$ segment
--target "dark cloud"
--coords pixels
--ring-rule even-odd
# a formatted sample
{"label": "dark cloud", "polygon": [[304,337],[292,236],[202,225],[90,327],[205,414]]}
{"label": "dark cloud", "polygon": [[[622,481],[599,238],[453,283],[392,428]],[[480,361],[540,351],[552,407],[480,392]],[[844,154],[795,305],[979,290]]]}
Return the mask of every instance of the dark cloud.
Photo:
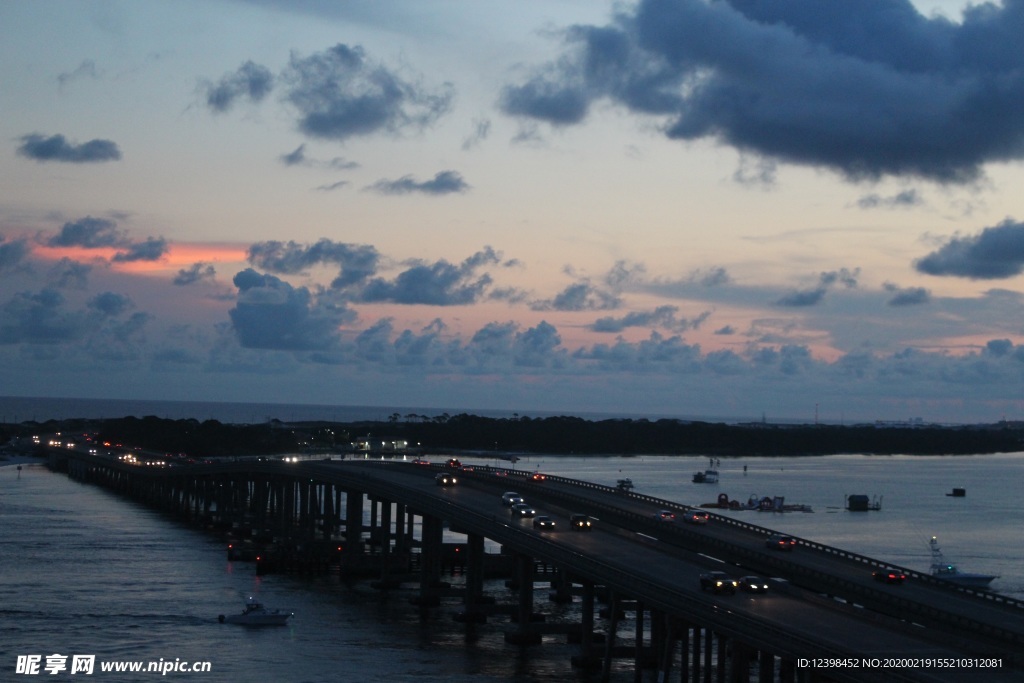
{"label": "dark cloud", "polygon": [[1017,0],[968,6],[959,25],[939,16],[926,18],[907,0],[774,0],[768,3],[757,0],[642,0],[635,7],[620,12],[608,26],[575,26],[565,31],[566,48],[562,56],[501,93],[500,104],[506,114],[560,126],[582,123],[596,103],[606,100],[637,114],[661,119],[665,136],[677,140],[715,139],[748,153],[784,162],[830,168],[853,180],[905,174],[942,182],[967,182],[980,177],[982,164],[1024,157],[1024,53],[1019,48],[1019,36],[1024,34],[1024,3]]}
{"label": "dark cloud", "polygon": [[115,221],[88,216],[78,220],[65,223],[58,234],[45,241],[47,245],[53,247],[81,247],[89,249],[115,248],[120,250],[111,259],[115,262],[152,261],[161,259],[167,252],[168,246],[164,238],[148,238],[142,242],[135,242],[128,237],[126,232],[118,229]]}
{"label": "dark cloud", "polygon": [[694,372],[700,369],[701,360],[699,347],[695,345],[688,345],[677,334],[667,338],[657,332],[651,332],[649,338],[634,344],[620,339],[613,345],[597,344],[588,349],[582,348],[576,351],[574,359],[596,361],[603,369],[637,372],[661,372],[665,370],[674,370],[682,372]]}
{"label": "dark cloud", "polygon": [[780,297],[776,302],[777,305],[789,307],[804,307],[816,305],[822,301],[828,290],[824,287],[821,286],[811,289],[795,291]]}
{"label": "dark cloud", "polygon": [[295,351],[324,351],[336,347],[339,340],[338,326],[353,319],[355,315],[349,310],[315,302],[307,287],[296,288],[272,275],[261,274],[251,268],[236,274],[233,281],[239,292],[236,305],[229,313],[233,329],[241,346],[247,348]]}
{"label": "dark cloud", "polygon": [[83,247],[89,249],[111,247],[123,247],[131,243],[125,232],[117,229],[117,225],[115,221],[88,216],[78,220],[65,223],[58,234],[46,241],[47,245],[53,247]]}
{"label": "dark cloud", "polygon": [[82,338],[87,329],[86,320],[81,314],[66,309],[64,296],[54,289],[47,288],[37,293],[19,292],[0,308],[0,344],[57,344]]}
{"label": "dark cloud", "polygon": [[303,58],[293,54],[289,66],[282,77],[287,85],[286,99],[299,111],[299,129],[310,137],[336,140],[382,132],[397,134],[409,129],[420,130],[432,124],[449,109],[453,94],[449,85],[432,92],[415,82],[403,79],[399,73],[369,60],[361,47],[339,44],[322,52]]}
{"label": "dark cloud", "polygon": [[24,239],[17,239],[9,241],[0,241],[0,272],[8,269],[12,269],[21,264],[29,253],[28,241]]}
{"label": "dark cloud", "polygon": [[75,261],[66,257],[64,257],[55,263],[50,272],[50,279],[54,282],[55,286],[61,289],[84,289],[88,280],[88,276],[92,270],[92,266]]}
{"label": "dark cloud", "polygon": [[1024,224],[1008,220],[993,227],[985,228],[979,235],[968,237],[954,237],[943,246],[915,262],[915,267],[919,272],[940,276],[956,276],[974,279],[996,279],[1016,276],[1024,270]]}
{"label": "dark cloud", "polygon": [[375,274],[380,262],[380,255],[374,247],[367,245],[359,245],[336,242],[325,238],[312,245],[304,245],[291,241],[287,242],[271,241],[256,243],[249,248],[247,257],[249,262],[256,266],[274,273],[287,274],[298,274],[311,267],[322,264],[340,265],[340,273],[331,284],[332,288],[341,289],[363,282]]}
{"label": "dark cloud", "polygon": [[923,204],[923,199],[920,194],[916,189],[909,189],[900,192],[893,196],[887,197],[883,197],[877,194],[872,194],[866,195],[857,200],[857,206],[864,209],[881,208],[909,208],[919,206]]}
{"label": "dark cloud", "polygon": [[110,291],[99,294],[88,302],[88,307],[107,317],[115,317],[128,310],[132,306],[132,302],[129,297]]}
{"label": "dark cloud", "polygon": [[612,292],[599,288],[588,282],[580,282],[569,285],[552,299],[534,302],[530,305],[533,310],[543,311],[548,310],[567,311],[610,310],[618,308],[622,302],[621,298]]}
{"label": "dark cloud", "polygon": [[213,111],[218,113],[227,112],[239,98],[246,98],[255,103],[261,102],[271,91],[273,87],[273,76],[269,69],[248,60],[234,72],[226,74],[216,83],[208,83],[203,86],[205,93],[207,106]]}
{"label": "dark cloud", "polygon": [[783,296],[776,301],[776,305],[791,307],[803,307],[816,305],[822,301],[830,288],[840,284],[848,288],[856,288],[858,283],[859,269],[850,270],[843,268],[837,271],[822,272],[819,276],[819,283],[815,288],[795,291]]}
{"label": "dark cloud", "polygon": [[408,175],[396,180],[380,180],[366,189],[389,195],[398,195],[416,193],[435,195],[441,195],[455,193],[462,193],[468,191],[469,186],[457,171],[440,171],[430,180],[419,182]]}
{"label": "dark cloud", "polygon": [[172,281],[173,285],[184,286],[189,285],[206,280],[213,280],[216,274],[216,271],[213,265],[207,264],[202,262],[198,262],[186,269],[180,269]]}
{"label": "dark cloud", "polygon": [[117,262],[156,261],[163,257],[168,251],[168,244],[164,238],[148,238],[143,242],[136,242],[128,245],[125,251],[118,252],[112,257],[112,261]]}
{"label": "dark cloud", "polygon": [[594,332],[618,333],[632,327],[659,327],[676,331],[684,331],[690,329],[697,329],[710,316],[710,312],[704,312],[692,320],[677,317],[678,307],[667,305],[659,307],[652,311],[639,311],[629,313],[619,318],[609,317],[600,318],[588,327]]}
{"label": "dark cloud", "polygon": [[887,305],[897,307],[924,304],[930,302],[931,298],[931,294],[928,289],[920,287],[913,287],[903,288],[891,283],[885,283],[884,290],[891,292],[893,296],[888,300]]}
{"label": "dark cloud", "polygon": [[48,137],[38,134],[31,134],[20,137],[21,143],[17,150],[19,155],[38,161],[52,161],[74,163],[90,163],[120,160],[122,155],[116,143],[110,140],[96,139],[80,144],[69,143],[64,136],[59,134]]}
{"label": "dark cloud", "polygon": [[442,259],[433,263],[417,263],[401,273],[392,281],[376,278],[368,282],[355,297],[361,302],[390,302],[404,304],[422,304],[443,306],[472,304],[481,299],[492,282],[491,275],[477,273],[484,265],[500,263],[501,255],[487,247],[456,265]]}

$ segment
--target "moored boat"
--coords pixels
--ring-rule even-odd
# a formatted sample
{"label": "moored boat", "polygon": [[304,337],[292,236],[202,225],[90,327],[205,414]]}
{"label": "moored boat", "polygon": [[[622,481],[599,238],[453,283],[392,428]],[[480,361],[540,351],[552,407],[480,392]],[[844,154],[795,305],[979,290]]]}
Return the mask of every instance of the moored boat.
{"label": "moored boat", "polygon": [[703,471],[699,471],[694,474],[692,479],[693,483],[718,483],[719,479],[719,475],[718,470],[708,469]]}

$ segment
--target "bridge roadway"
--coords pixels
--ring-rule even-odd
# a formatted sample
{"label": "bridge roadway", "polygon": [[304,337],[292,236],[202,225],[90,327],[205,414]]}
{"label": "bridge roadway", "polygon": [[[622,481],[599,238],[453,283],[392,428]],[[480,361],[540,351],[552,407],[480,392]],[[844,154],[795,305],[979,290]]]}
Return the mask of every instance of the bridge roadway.
{"label": "bridge roadway", "polygon": [[[573,479],[549,476],[542,484],[530,481],[527,472],[480,467],[462,473],[456,487],[437,487],[433,478],[442,467],[384,460],[229,462],[169,468],[149,468],[111,462],[111,458],[75,451],[70,458],[134,473],[144,478],[275,475],[333,485],[408,506],[417,513],[448,521],[450,528],[488,538],[513,551],[566,569],[574,579],[608,587],[620,598],[640,600],[647,609],[655,609],[788,660],[813,659],[847,660],[862,667],[817,670],[828,681],[1019,681],[1023,679],[1024,605],[1017,601],[962,589],[911,571],[906,585],[892,586],[875,583],[869,574],[877,561],[804,540],[791,552],[771,551],[763,543],[770,530],[712,514],[709,525],[660,522],[652,517],[659,509],[687,510],[686,506]],[[713,595],[699,590],[698,574],[708,569],[722,569],[736,576],[749,573],[776,578],[768,594]],[[499,497],[506,490],[519,491],[539,512],[556,518],[556,532],[534,531],[530,520],[513,520]],[[916,658],[935,663],[927,667],[862,668],[866,659],[906,661]],[[584,512],[597,520],[590,533],[569,531],[568,514]],[[985,660],[998,659],[998,668],[976,668]],[[957,665],[940,669],[939,662]]]}
{"label": "bridge roadway", "polygon": [[[535,484],[522,472],[479,468],[461,473],[458,487],[438,487],[433,480],[437,467],[385,461],[351,461],[343,463],[291,463],[313,478],[331,478],[341,470],[357,469],[362,488],[385,499],[400,500],[420,511],[446,519],[453,528],[485,536],[513,550],[569,569],[573,575],[611,587],[623,596],[641,600],[644,605],[701,624],[753,646],[786,658],[910,659],[958,659],[1001,658],[1000,668],[979,670],[967,667],[845,671],[834,669],[824,672],[831,678],[862,681],[873,679],[927,681],[1022,680],[1019,657],[1024,643],[1024,609],[1021,604],[954,588],[914,573],[903,586],[877,584],[869,574],[879,562],[805,541],[790,554],[767,549],[763,542],[769,530],[715,516],[707,526],[659,522],[652,517],[660,509],[686,510],[683,505],[554,476]],[[750,574],[782,578],[768,594],[711,595],[699,589],[698,574],[709,569],[723,569],[735,576]],[[539,512],[556,518],[556,532],[535,531],[530,520],[513,520],[499,499],[502,491],[519,491]],[[591,533],[569,531],[568,514],[587,513],[597,520]]]}

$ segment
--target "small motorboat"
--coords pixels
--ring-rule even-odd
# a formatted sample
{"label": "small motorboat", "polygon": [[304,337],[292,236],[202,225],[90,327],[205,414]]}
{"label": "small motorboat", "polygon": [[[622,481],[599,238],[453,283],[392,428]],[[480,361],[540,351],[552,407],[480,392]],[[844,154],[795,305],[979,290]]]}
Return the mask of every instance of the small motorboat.
{"label": "small motorboat", "polygon": [[930,548],[932,556],[931,575],[936,578],[952,582],[962,586],[984,589],[995,579],[1000,577],[993,575],[960,571],[956,565],[946,561],[938,545],[937,538],[933,536],[930,541]]}
{"label": "small motorboat", "polygon": [[250,596],[247,602],[245,608],[240,614],[228,615],[219,615],[217,620],[221,623],[228,623],[257,626],[276,625],[285,625],[293,613],[279,610],[270,610]]}
{"label": "small motorboat", "polygon": [[716,484],[719,480],[719,474],[717,470],[708,469],[701,472],[699,471],[694,474],[692,478],[693,483],[703,483]]}

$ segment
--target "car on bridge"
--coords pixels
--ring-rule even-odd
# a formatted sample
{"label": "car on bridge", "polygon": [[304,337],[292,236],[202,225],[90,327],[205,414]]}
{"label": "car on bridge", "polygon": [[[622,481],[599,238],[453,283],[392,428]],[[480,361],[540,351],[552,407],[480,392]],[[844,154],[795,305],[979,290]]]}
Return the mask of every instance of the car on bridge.
{"label": "car on bridge", "polygon": [[723,571],[711,571],[700,574],[699,579],[701,591],[710,590],[716,594],[724,593],[735,594],[738,586],[738,582]]}
{"label": "car on bridge", "polygon": [[885,568],[873,571],[872,576],[875,581],[891,584],[900,585],[905,581],[906,575],[901,571],[891,568]]}
{"label": "car on bridge", "polygon": [[585,514],[578,513],[570,515],[570,525],[573,530],[580,531],[590,531],[593,527],[593,522],[591,518]]}
{"label": "car on bridge", "polygon": [[783,551],[790,551],[794,549],[796,545],[796,539],[790,536],[781,534],[772,534],[766,539],[765,543],[766,547]]}
{"label": "car on bridge", "polygon": [[522,503],[514,504],[511,509],[512,516],[518,518],[533,518],[536,514],[536,510],[532,507],[524,502]]}
{"label": "car on bridge", "polygon": [[446,487],[456,485],[458,482],[457,478],[453,473],[444,472],[446,473],[441,473],[435,476],[435,484]]}
{"label": "car on bridge", "polygon": [[512,491],[508,491],[502,494],[502,501],[505,506],[510,507],[525,502],[523,498],[519,493]]}
{"label": "car on bridge", "polygon": [[533,519],[533,528],[540,530],[554,530],[556,526],[555,520],[547,515],[539,515]]}
{"label": "car on bridge", "polygon": [[696,524],[706,524],[709,519],[709,514],[706,512],[698,510],[689,510],[684,514],[683,519],[689,523]]}
{"label": "car on bridge", "polygon": [[766,593],[768,590],[768,584],[766,580],[757,576],[744,576],[737,580],[737,585],[738,589],[748,593]]}
{"label": "car on bridge", "polygon": [[449,458],[446,462],[446,467],[454,469],[458,469],[462,466],[460,461],[456,458],[452,457],[454,458]]}
{"label": "car on bridge", "polygon": [[533,472],[529,477],[530,480],[534,482],[544,482],[546,479],[546,475],[542,473],[538,472]]}
{"label": "car on bridge", "polygon": [[670,523],[675,521],[676,517],[675,513],[669,510],[661,510],[653,514],[654,519],[659,521],[666,522]]}

